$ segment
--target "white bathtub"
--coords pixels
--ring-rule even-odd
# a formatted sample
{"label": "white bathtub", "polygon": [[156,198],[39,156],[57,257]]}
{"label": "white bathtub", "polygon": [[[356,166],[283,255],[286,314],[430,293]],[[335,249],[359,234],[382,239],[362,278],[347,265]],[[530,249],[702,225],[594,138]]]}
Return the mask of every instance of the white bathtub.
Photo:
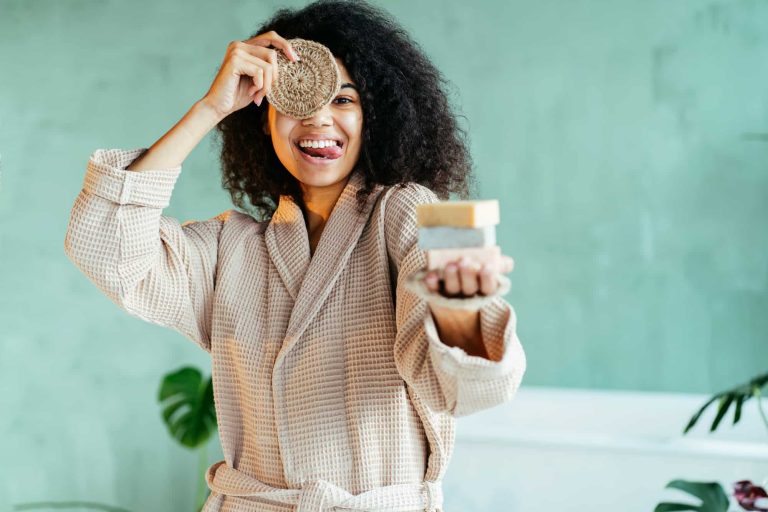
{"label": "white bathtub", "polygon": [[[730,496],[732,483],[745,478],[759,484],[768,483],[768,430],[761,421],[755,398],[744,404],[741,421],[732,427],[733,408],[723,419],[716,433],[709,434],[709,427],[716,413],[716,404],[711,405],[690,433],[683,436],[682,431],[691,417],[710,397],[705,395],[579,390],[523,386],[513,401],[504,406],[457,419],[457,447],[444,481],[445,512],[503,511],[530,512],[559,510],[593,512],[651,512],[659,501],[679,501],[697,503],[697,499],[675,489],[665,489],[665,485],[672,479],[719,482]],[[768,412],[768,398],[763,398],[763,408]]]}

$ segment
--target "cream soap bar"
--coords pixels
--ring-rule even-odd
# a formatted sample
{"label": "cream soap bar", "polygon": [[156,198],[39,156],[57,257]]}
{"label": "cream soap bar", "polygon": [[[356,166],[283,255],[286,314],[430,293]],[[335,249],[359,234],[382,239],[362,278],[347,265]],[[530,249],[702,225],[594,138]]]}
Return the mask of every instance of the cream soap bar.
{"label": "cream soap bar", "polygon": [[424,227],[443,226],[472,228],[486,226],[494,226],[499,224],[499,207],[498,200],[478,200],[476,201],[444,201],[433,203],[420,204],[416,206],[417,220],[418,226]]}
{"label": "cream soap bar", "polygon": [[476,228],[461,228],[446,226],[422,227],[418,227],[418,239],[420,248],[425,250],[432,249],[457,248],[488,247],[496,245],[496,233],[495,226],[488,225]]}
{"label": "cream soap bar", "polygon": [[499,245],[490,247],[474,248],[444,249],[432,249],[426,251],[427,266],[427,270],[431,270],[442,269],[449,263],[457,260],[465,256],[480,264],[488,263],[492,271],[499,272],[501,259],[501,253]]}

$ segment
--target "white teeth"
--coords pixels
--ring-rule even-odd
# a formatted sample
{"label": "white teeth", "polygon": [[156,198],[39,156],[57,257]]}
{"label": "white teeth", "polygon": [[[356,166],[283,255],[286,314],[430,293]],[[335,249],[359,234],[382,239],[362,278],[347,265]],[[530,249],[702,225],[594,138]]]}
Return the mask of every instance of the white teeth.
{"label": "white teeth", "polygon": [[314,141],[310,140],[303,140],[298,142],[301,147],[307,147],[320,148],[325,147],[334,146],[338,145],[337,141],[331,140]]}

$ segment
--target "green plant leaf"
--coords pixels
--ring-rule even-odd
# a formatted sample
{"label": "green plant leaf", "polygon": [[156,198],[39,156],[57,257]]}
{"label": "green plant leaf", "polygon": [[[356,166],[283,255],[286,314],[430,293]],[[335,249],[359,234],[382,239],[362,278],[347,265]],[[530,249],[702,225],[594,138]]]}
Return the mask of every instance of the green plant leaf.
{"label": "green plant leaf", "polygon": [[[675,488],[692,495],[700,499],[702,503],[699,505],[686,505],[692,508],[684,509],[666,509],[669,510],[694,510],[702,512],[728,512],[729,500],[719,483],[715,482],[695,482],[677,479],[669,482],[665,488]],[[684,504],[664,503],[661,505],[674,506],[683,506]]]}
{"label": "green plant leaf", "polygon": [[688,424],[684,429],[683,434],[685,434],[696,424],[700,417],[710,404],[711,404],[719,398],[719,395],[715,395],[709,399],[694,415],[690,420]]}
{"label": "green plant leaf", "polygon": [[759,390],[768,384],[768,372],[754,377],[748,382],[723,392],[718,393],[711,397],[694,415],[683,430],[683,434],[687,434],[700,418],[704,411],[714,402],[719,400],[718,412],[709,432],[713,432],[716,429],[722,419],[731,403],[735,400],[737,401],[736,408],[734,415],[734,424],[739,421],[741,415],[742,405],[755,395],[755,390]]}
{"label": "green plant leaf", "polygon": [[217,424],[214,403],[212,382],[210,378],[204,381],[200,371],[191,367],[184,367],[165,376],[158,391],[158,399],[163,408],[162,413],[163,420],[171,435],[184,446],[191,448],[195,448],[205,443],[217,428]]}
{"label": "green plant leaf", "polygon": [[714,432],[725,415],[728,409],[734,398],[734,394],[729,393],[721,397],[717,413],[715,418],[710,428],[710,432]]}
{"label": "green plant leaf", "polygon": [[734,419],[732,425],[734,425],[738,423],[741,417],[742,408],[743,402],[749,398],[741,395],[738,396],[734,414]]}
{"label": "green plant leaf", "polygon": [[699,511],[701,507],[688,504],[678,503],[664,502],[659,504],[654,508],[654,512],[663,512],[686,511]]}

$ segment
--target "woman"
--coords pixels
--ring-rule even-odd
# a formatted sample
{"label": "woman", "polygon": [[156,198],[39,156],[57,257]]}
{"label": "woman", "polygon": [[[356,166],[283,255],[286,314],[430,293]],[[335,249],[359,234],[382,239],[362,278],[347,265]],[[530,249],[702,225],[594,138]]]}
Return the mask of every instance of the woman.
{"label": "woman", "polygon": [[[211,88],[172,129],[148,149],[95,151],[89,160],[83,189],[75,201],[65,241],[66,254],[111,300],[136,317],[177,330],[210,353],[219,432],[225,460],[212,464],[205,476],[212,491],[204,511],[349,510],[442,510],[442,478],[453,451],[455,417],[496,406],[512,399],[527,367],[512,307],[498,296],[476,313],[443,308],[422,299],[404,287],[405,280],[426,265],[425,254],[417,245],[415,205],[445,199],[451,191],[466,195],[471,166],[435,68],[391,18],[364,2],[318,1],[296,11],[281,9],[249,39],[231,43]],[[345,84],[331,103],[303,121],[280,113],[263,101],[277,75],[277,51],[295,60],[289,38],[311,39],[331,49]],[[240,209],[246,196],[261,218],[233,209],[205,221],[183,223],[163,214],[185,157],[214,126],[221,134],[224,184]],[[448,295],[494,294],[496,279],[486,270],[465,262],[447,269],[443,284],[428,276],[429,289]],[[300,147],[315,139],[334,139],[342,146],[327,150],[328,160],[308,157]],[[511,259],[505,257],[505,272],[511,271]]]}

